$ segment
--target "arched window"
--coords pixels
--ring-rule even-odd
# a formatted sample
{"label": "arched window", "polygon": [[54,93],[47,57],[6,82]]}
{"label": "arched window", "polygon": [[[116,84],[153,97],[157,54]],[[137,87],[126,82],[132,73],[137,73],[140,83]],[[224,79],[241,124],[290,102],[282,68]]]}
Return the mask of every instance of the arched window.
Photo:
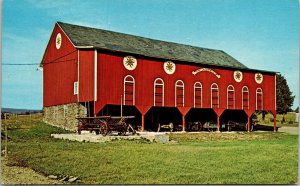
{"label": "arched window", "polygon": [[219,108],[219,89],[217,84],[215,83],[214,82],[211,86],[211,108]]}
{"label": "arched window", "polygon": [[195,82],[194,87],[194,108],[201,108],[202,106],[202,84],[199,82]]}
{"label": "arched window", "polygon": [[156,78],[154,82],[154,106],[164,106],[164,81],[160,78]]}
{"label": "arched window", "polygon": [[183,107],[184,105],[184,84],[182,80],[177,80],[175,84],[175,106]]}
{"label": "arched window", "polygon": [[256,91],[256,110],[263,110],[263,92],[261,88],[257,88]]}
{"label": "arched window", "polygon": [[247,86],[244,86],[242,89],[242,109],[249,109],[249,91]]}
{"label": "arched window", "polygon": [[227,109],[235,109],[235,91],[233,86],[231,85],[230,84],[227,88]]}
{"label": "arched window", "polygon": [[133,77],[134,76],[128,75],[124,78],[124,87],[123,104],[126,105],[135,105],[135,81]]}

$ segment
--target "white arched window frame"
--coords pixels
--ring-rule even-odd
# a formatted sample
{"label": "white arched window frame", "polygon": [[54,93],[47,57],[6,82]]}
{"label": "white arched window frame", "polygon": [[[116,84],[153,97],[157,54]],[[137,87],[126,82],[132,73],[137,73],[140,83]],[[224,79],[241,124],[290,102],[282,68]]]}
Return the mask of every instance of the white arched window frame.
{"label": "white arched window frame", "polygon": [[[202,84],[199,82],[195,82],[194,85],[194,108],[199,107],[201,108],[202,106]],[[196,103],[199,98],[200,100],[200,105],[198,102],[196,105]],[[197,94],[200,93],[200,95]]]}
{"label": "white arched window frame", "polygon": [[[127,100],[130,94],[131,95],[132,93],[132,105],[135,105],[135,80],[133,76],[129,75],[127,75],[126,77],[125,75],[123,86],[123,91],[124,89],[123,96],[123,105],[126,105],[126,102],[129,100]],[[127,85],[128,86],[132,86],[132,92],[128,92],[128,90],[126,90]]]}
{"label": "white arched window frame", "polygon": [[163,88],[162,89],[161,101],[162,101],[161,105],[164,106],[164,81],[160,78],[156,78],[154,82],[154,106],[156,106],[156,100],[157,102],[156,98],[157,94],[156,89],[159,87]]}
{"label": "white arched window frame", "polygon": [[256,91],[256,110],[263,110],[263,92],[261,88],[257,88]]}
{"label": "white arched window frame", "polygon": [[[219,108],[219,89],[217,84],[215,83],[214,82],[211,86],[211,108],[215,108],[215,106],[213,104],[213,99],[217,99],[216,102],[216,108]],[[216,92],[216,98],[213,97],[213,93]]]}
{"label": "white arched window frame", "polygon": [[[177,80],[175,84],[175,106],[178,106],[177,100],[181,98],[179,97],[182,97],[182,105],[184,108],[184,82],[181,80]],[[182,95],[179,95],[178,96],[177,91],[179,91],[182,90]]]}
{"label": "white arched window frame", "polygon": [[[247,86],[244,86],[242,89],[242,109],[249,109],[249,90]],[[247,104],[244,104],[245,103]]]}
{"label": "white arched window frame", "polygon": [[[235,109],[235,90],[233,86],[231,85],[230,84],[227,88],[227,109]],[[232,105],[229,105],[229,104],[232,100]],[[232,99],[230,95],[232,94]]]}

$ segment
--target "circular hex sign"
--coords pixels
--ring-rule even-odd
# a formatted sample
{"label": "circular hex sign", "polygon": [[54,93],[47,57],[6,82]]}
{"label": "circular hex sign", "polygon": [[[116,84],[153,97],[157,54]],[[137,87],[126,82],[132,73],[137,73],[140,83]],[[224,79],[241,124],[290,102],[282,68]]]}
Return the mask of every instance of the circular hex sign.
{"label": "circular hex sign", "polygon": [[58,33],[56,37],[56,41],[55,45],[56,43],[56,48],[59,49],[60,49],[62,42],[62,38],[60,33]]}
{"label": "circular hex sign", "polygon": [[126,56],[125,58],[124,56],[123,63],[124,67],[128,70],[134,70],[137,66],[137,59],[134,57],[130,56]]}
{"label": "circular hex sign", "polygon": [[255,73],[255,79],[256,83],[261,84],[263,81],[263,75],[260,73]]}
{"label": "circular hex sign", "polygon": [[233,77],[234,75],[234,80],[237,82],[241,82],[243,78],[243,73],[240,71],[234,71]]}
{"label": "circular hex sign", "polygon": [[176,68],[175,62],[174,64],[172,61],[166,61],[164,64],[164,71],[168,74],[173,74],[175,72]]}

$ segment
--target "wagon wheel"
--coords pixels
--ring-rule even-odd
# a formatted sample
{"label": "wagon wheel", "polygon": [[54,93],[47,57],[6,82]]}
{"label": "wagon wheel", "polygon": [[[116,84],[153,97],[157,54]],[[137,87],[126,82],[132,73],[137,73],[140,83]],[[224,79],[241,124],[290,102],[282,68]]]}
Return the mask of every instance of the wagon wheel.
{"label": "wagon wheel", "polygon": [[127,128],[127,132],[132,132],[132,135],[135,135],[136,134],[136,130],[133,128],[131,124],[129,124]]}
{"label": "wagon wheel", "polygon": [[160,123],[158,123],[158,127],[157,132],[160,132],[161,127]]}
{"label": "wagon wheel", "polygon": [[78,134],[81,134],[81,127],[82,126],[78,125],[78,131],[77,129]]}
{"label": "wagon wheel", "polygon": [[198,124],[199,128],[198,126],[198,131],[202,131],[203,127],[202,123],[200,121]]}
{"label": "wagon wheel", "polygon": [[101,124],[100,131],[100,133],[104,136],[106,136],[107,135],[109,131],[108,126],[105,122],[104,124]]}
{"label": "wagon wheel", "polygon": [[118,135],[125,136],[126,134],[126,129],[119,131]]}
{"label": "wagon wheel", "polygon": [[169,124],[170,130],[170,132],[173,132],[174,128],[174,126],[172,122]]}

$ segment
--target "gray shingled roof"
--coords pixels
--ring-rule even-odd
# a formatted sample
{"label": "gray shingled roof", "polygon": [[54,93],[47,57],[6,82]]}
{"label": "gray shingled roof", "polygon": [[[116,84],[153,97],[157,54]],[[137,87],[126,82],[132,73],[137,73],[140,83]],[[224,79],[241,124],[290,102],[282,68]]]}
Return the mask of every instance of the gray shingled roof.
{"label": "gray shingled roof", "polygon": [[209,49],[192,46],[157,40],[110,31],[100,29],[81,26],[58,22],[59,25],[65,32],[76,47],[80,47],[91,46],[95,48],[104,49],[122,52],[163,59],[179,61],[196,63],[208,65],[221,66],[234,68],[241,69],[248,69],[247,67],[223,51],[219,50]]}

